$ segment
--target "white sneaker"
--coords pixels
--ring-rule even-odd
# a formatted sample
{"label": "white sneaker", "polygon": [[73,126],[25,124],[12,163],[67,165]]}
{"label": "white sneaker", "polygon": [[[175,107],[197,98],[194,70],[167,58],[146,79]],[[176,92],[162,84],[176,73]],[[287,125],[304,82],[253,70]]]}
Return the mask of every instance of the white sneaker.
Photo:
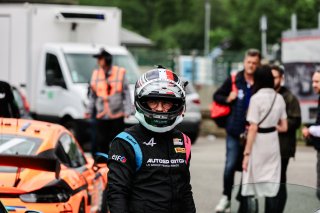
{"label": "white sneaker", "polygon": [[223,212],[229,211],[230,207],[230,201],[229,201],[227,196],[223,195],[215,209],[215,212],[218,213],[225,213]]}

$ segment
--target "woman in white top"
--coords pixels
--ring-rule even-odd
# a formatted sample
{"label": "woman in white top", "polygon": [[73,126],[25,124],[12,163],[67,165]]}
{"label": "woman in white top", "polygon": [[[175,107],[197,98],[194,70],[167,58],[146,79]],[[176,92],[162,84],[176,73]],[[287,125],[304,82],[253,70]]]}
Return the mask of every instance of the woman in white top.
{"label": "woman in white top", "polygon": [[279,145],[278,132],[283,132],[287,131],[287,117],[284,99],[274,89],[274,81],[271,69],[269,66],[263,66],[258,68],[254,74],[254,87],[255,93],[251,98],[248,110],[247,119],[250,125],[248,131],[248,137],[244,152],[243,166],[242,187],[241,194],[244,196],[253,196],[266,197],[265,212],[277,212],[277,206],[274,198],[278,193],[280,181],[281,163],[280,149]]}

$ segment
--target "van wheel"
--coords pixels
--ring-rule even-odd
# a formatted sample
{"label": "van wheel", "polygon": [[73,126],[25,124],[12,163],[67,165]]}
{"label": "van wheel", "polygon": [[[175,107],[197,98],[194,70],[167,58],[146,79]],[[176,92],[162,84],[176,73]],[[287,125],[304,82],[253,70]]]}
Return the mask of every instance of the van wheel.
{"label": "van wheel", "polygon": [[85,204],[83,199],[80,204],[78,212],[81,213],[85,213]]}

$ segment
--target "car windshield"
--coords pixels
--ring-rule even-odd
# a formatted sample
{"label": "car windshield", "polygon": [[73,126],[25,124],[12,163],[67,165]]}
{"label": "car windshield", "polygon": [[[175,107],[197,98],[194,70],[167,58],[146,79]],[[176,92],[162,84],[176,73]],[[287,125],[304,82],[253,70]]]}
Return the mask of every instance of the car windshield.
{"label": "car windshield", "polygon": [[[0,154],[13,155],[23,155],[32,156],[36,155],[36,153],[38,149],[42,142],[42,140],[38,138],[20,136],[16,135],[0,135]],[[0,172],[15,172],[17,168],[11,167],[6,167],[0,166]]]}
{"label": "car windshield", "polygon": [[17,104],[19,109],[22,109],[23,107],[23,101],[19,93],[16,88],[12,88],[12,93],[13,91],[14,98]]}
{"label": "car windshield", "polygon": [[[69,70],[70,70],[71,77],[74,83],[88,83],[90,80],[92,72],[92,70],[97,68],[97,63],[96,59],[92,57],[92,54],[81,54],[67,53],[69,54],[65,54],[65,56]],[[134,84],[137,80],[138,76],[138,68],[133,59],[130,55],[113,55],[113,64],[122,67],[126,69],[126,77],[128,81],[130,84]]]}

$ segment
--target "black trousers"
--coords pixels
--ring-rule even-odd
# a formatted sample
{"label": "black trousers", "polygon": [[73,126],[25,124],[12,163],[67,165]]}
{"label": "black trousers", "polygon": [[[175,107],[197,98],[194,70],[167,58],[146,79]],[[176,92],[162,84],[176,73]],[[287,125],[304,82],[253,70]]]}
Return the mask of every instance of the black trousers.
{"label": "black trousers", "polygon": [[105,120],[101,119],[100,120],[96,120],[95,127],[96,125],[96,147],[92,147],[92,150],[105,153],[108,154],[111,141],[115,138],[115,136],[121,132],[125,129],[124,119],[122,116],[121,118],[109,120]]}
{"label": "black trousers", "polygon": [[317,154],[317,196],[320,201],[320,152],[318,149]]}
{"label": "black trousers", "polygon": [[286,202],[287,200],[287,189],[286,185],[287,181],[287,177],[286,174],[289,161],[289,158],[281,158],[281,176],[280,183],[281,183],[278,194],[276,194],[278,195],[274,198],[277,199],[278,205],[278,210],[277,212],[281,213],[284,211]]}
{"label": "black trousers", "polygon": [[[253,196],[244,196],[241,198],[240,205],[238,211],[238,213],[257,213],[259,212],[259,208],[258,199]],[[277,197],[265,197],[265,208],[264,213],[281,213],[279,210],[279,199],[278,201]]]}

